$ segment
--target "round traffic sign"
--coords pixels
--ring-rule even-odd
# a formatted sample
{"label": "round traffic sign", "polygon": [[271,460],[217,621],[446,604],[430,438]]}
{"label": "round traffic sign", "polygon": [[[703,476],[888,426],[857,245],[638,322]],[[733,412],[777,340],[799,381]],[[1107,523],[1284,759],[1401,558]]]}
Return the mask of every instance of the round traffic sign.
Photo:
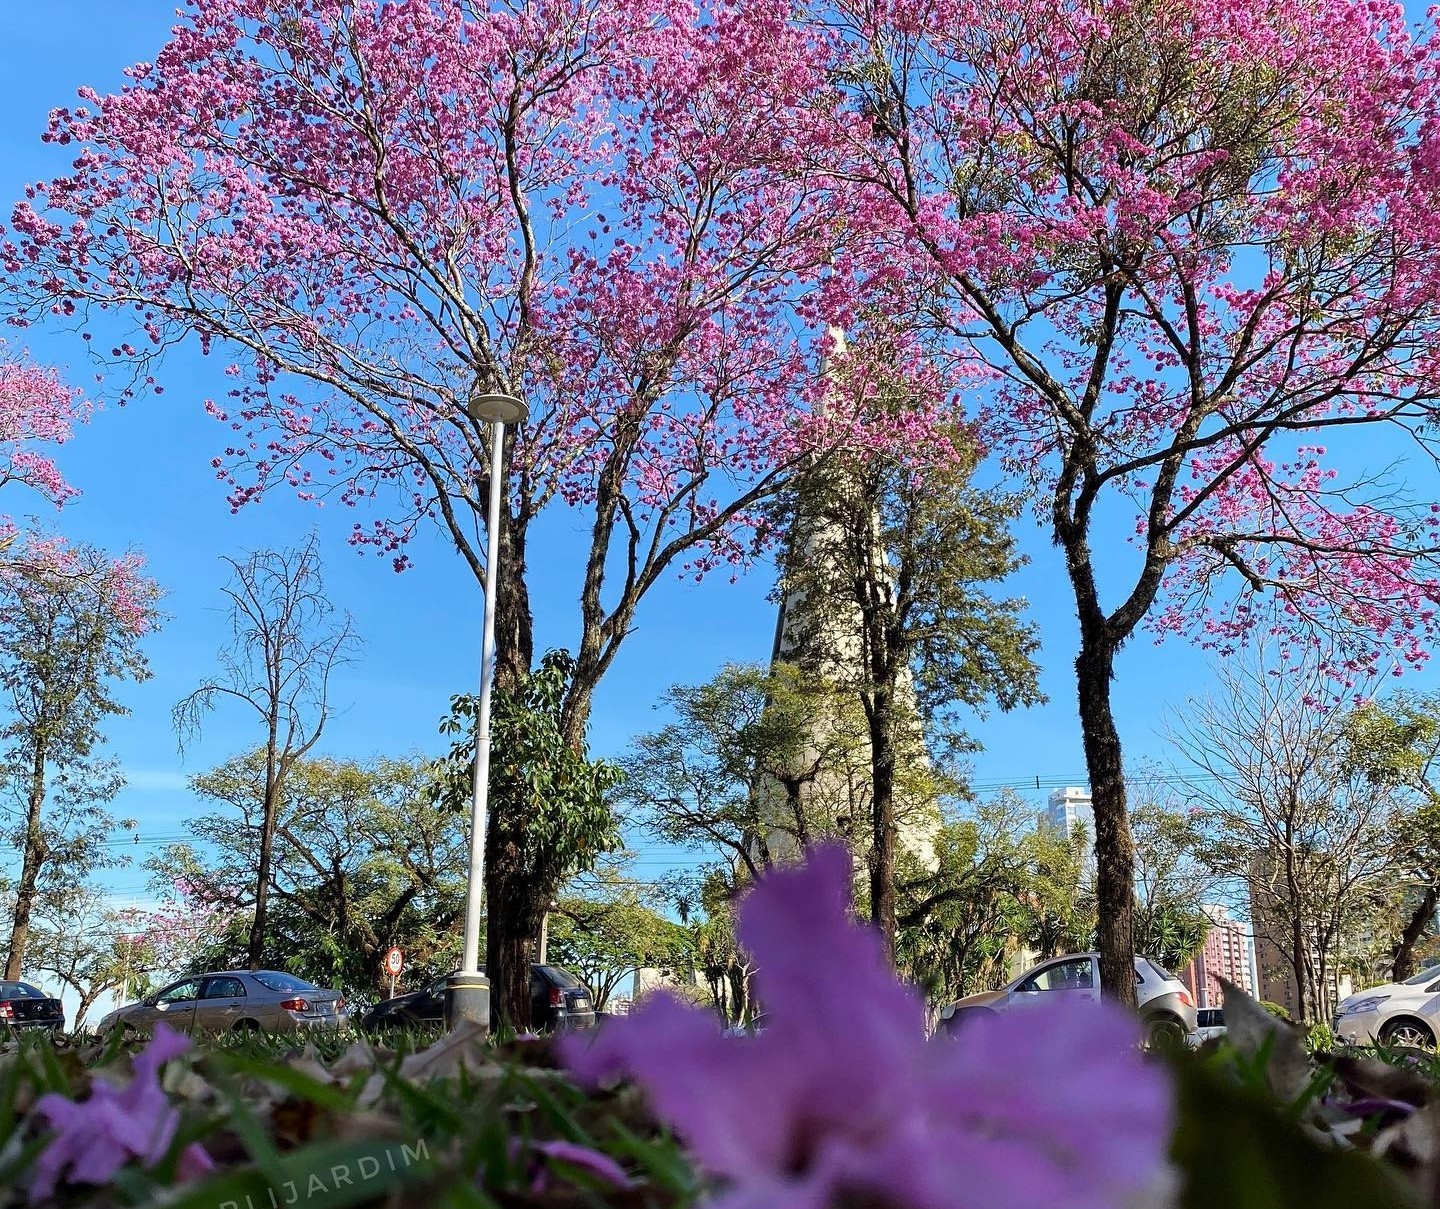
{"label": "round traffic sign", "polygon": [[403,956],[401,950],[397,947],[391,947],[386,952],[383,961],[383,965],[386,972],[393,976],[398,976],[403,968]]}

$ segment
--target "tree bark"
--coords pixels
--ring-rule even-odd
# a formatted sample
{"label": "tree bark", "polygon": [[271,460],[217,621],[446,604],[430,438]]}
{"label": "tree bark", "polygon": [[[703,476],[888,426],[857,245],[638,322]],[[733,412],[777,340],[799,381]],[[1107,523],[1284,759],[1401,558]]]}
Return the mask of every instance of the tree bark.
{"label": "tree bark", "polygon": [[1440,903],[1440,886],[1427,886],[1421,901],[1409,917],[1392,952],[1392,981],[1403,981],[1415,974],[1415,951],[1419,942],[1434,919]]}
{"label": "tree bark", "polygon": [[532,1019],[530,992],[531,953],[543,907],[525,870],[519,866],[517,849],[512,845],[503,845],[493,861],[487,860],[487,878],[494,894],[488,900],[486,943],[486,971],[491,987],[491,1028],[508,1027],[518,1032],[530,1031],[535,1023]]}
{"label": "tree bark", "polygon": [[248,968],[253,971],[260,969],[263,960],[268,912],[269,885],[280,794],[280,770],[277,764],[278,721],[272,714],[267,742],[264,796],[262,806],[262,829],[255,898],[255,909],[247,947]]}
{"label": "tree bark", "polygon": [[[493,804],[487,815],[485,845],[485,969],[491,988],[491,1026],[507,1025],[521,1032],[531,1029],[529,955],[543,906],[538,910],[518,848],[509,841]],[[494,691],[516,692],[532,668],[534,653],[533,620],[528,589],[526,555],[529,518],[523,514],[512,516],[508,507],[502,507],[496,575]],[[507,429],[505,472],[509,479],[513,442]]]}
{"label": "tree bark", "polygon": [[45,792],[47,751],[42,742],[37,746],[32,759],[31,783],[27,806],[26,834],[21,876],[16,892],[11,935],[4,976],[8,982],[22,979],[24,961],[34,904],[38,894],[38,877],[49,854],[42,828],[42,815]]}
{"label": "tree bark", "polygon": [[[1295,1019],[1300,1023],[1307,1023],[1309,997],[1307,993],[1308,967],[1302,915],[1300,907],[1300,891],[1296,876],[1293,840],[1288,820],[1286,826],[1285,866],[1291,930],[1291,962],[1296,992],[1296,1004]],[[1292,803],[1288,818],[1294,819],[1296,811]]]}
{"label": "tree bark", "polygon": [[897,898],[895,881],[896,833],[894,802],[895,768],[896,761],[892,722],[892,700],[887,690],[874,691],[868,710],[872,773],[872,830],[869,866],[870,878],[871,922],[880,933],[887,960],[894,962],[897,925]]}
{"label": "tree bark", "polygon": [[1121,745],[1111,706],[1114,648],[1099,624],[1082,619],[1080,652],[1076,662],[1079,709],[1085,755],[1091,779],[1097,870],[1098,944],[1102,991],[1107,997],[1132,1008],[1137,1006],[1134,963],[1134,848],[1128,818]]}

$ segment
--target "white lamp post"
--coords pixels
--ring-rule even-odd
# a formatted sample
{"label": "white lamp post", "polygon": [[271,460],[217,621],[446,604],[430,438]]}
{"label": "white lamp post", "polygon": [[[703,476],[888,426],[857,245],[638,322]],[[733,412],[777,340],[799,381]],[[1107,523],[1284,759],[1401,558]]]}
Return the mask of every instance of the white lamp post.
{"label": "white lamp post", "polygon": [[446,1019],[451,1029],[466,1020],[488,1030],[490,1019],[490,983],[479,967],[479,936],[485,877],[485,852],[491,736],[490,721],[495,639],[495,604],[499,549],[500,511],[503,491],[502,457],[505,426],[523,423],[529,414],[523,400],[494,393],[472,397],[466,409],[473,419],[490,424],[491,457],[487,531],[488,547],[485,577],[481,675],[476,727],[476,744],[470,836],[469,873],[461,971],[447,980]]}

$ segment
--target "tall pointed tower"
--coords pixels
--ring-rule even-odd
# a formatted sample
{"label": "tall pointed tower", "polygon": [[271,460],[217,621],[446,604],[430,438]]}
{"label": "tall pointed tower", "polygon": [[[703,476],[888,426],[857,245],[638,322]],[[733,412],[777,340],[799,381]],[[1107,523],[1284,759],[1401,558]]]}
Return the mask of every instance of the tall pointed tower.
{"label": "tall pointed tower", "polygon": [[[807,817],[813,818],[817,830],[843,835],[862,859],[870,843],[871,777],[868,734],[859,698],[853,687],[865,682],[864,633],[859,605],[834,593],[813,600],[795,579],[782,573],[778,613],[771,659],[772,672],[787,664],[808,676],[824,678],[837,687],[833,705],[812,720],[810,736],[795,761],[794,778],[807,778],[785,787],[770,778],[755,787],[764,816],[774,820],[768,842],[772,856],[785,860],[797,854],[794,794],[796,788]],[[785,566],[828,564],[840,572],[839,560],[852,556],[854,541],[836,521],[806,512],[802,503],[792,521]],[[939,805],[932,799],[905,801],[897,814],[897,846],[931,868],[935,863],[935,841],[940,825]],[[906,763],[929,768],[916,708],[913,684],[907,674],[900,687],[900,707],[916,721]],[[863,557],[880,567],[889,567],[877,515]],[[844,333],[831,329],[835,358],[845,355]],[[829,360],[821,365],[822,375],[832,372]]]}

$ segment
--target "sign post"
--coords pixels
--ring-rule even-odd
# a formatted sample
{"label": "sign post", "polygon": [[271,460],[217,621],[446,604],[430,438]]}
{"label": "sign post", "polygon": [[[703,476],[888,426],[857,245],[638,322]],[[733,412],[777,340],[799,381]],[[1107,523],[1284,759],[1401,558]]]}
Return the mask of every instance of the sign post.
{"label": "sign post", "polygon": [[395,996],[396,979],[403,969],[403,953],[398,947],[391,946],[386,952],[383,959],[383,970],[390,975],[390,998]]}

